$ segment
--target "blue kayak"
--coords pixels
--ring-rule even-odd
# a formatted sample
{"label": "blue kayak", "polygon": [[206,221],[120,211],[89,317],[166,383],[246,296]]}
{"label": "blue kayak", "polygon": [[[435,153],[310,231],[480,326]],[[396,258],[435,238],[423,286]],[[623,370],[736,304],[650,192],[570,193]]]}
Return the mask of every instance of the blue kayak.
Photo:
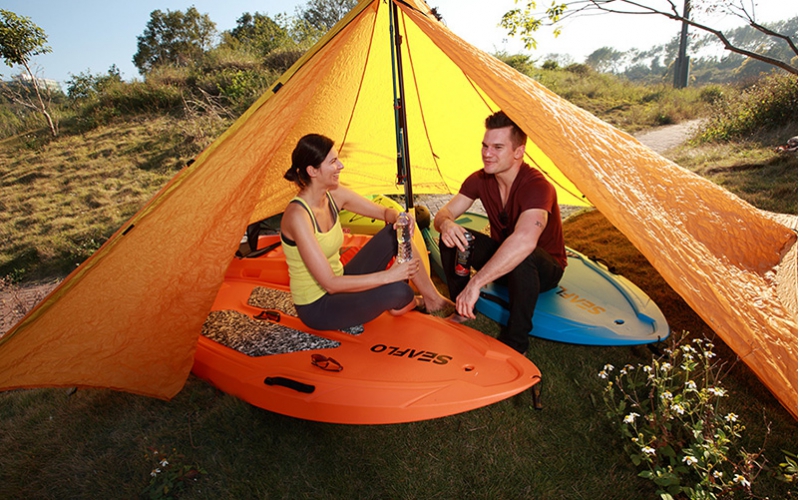
{"label": "blue kayak", "polygon": [[[611,346],[647,344],[662,341],[670,334],[670,329],[664,316],[657,305],[637,286],[622,276],[613,273],[604,265],[574,250],[567,248],[568,265],[558,287],[540,295],[534,312],[532,336],[545,339],[573,344]],[[503,285],[492,283],[482,288],[476,307],[477,311],[504,326],[508,320],[508,289]],[[438,244],[440,235],[431,226],[421,230],[430,255],[431,268],[444,281],[444,276]],[[488,218],[484,215],[466,212],[457,221],[461,226],[488,234]]]}

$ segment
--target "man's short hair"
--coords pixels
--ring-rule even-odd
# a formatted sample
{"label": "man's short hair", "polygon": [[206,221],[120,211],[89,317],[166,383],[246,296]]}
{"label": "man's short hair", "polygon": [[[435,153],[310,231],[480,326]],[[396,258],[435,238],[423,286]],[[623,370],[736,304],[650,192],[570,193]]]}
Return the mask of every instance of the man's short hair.
{"label": "man's short hair", "polygon": [[514,122],[502,111],[498,111],[487,117],[485,121],[485,126],[487,130],[511,127],[511,135],[512,145],[516,148],[526,143],[527,137],[520,127]]}

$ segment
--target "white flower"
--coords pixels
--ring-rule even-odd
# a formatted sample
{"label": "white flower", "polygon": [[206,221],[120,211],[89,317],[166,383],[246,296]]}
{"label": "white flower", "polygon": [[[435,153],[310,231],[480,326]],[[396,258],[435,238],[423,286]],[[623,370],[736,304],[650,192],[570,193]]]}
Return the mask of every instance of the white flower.
{"label": "white flower", "polygon": [[683,462],[690,466],[698,463],[698,460],[694,457],[690,455],[688,455],[683,458]]}
{"label": "white flower", "polygon": [[685,383],[686,388],[691,391],[696,391],[696,384],[694,381],[690,380]]}
{"label": "white flower", "polygon": [[718,479],[723,477],[724,473],[721,471],[713,471],[712,475],[716,478]]}
{"label": "white flower", "polygon": [[656,451],[656,450],[651,447],[647,446],[646,446],[642,448],[641,447],[641,452],[646,454],[655,455]]}
{"label": "white flower", "polygon": [[665,362],[661,367],[661,371],[664,372],[665,372],[669,371],[672,367],[673,366],[669,363]]}
{"label": "white flower", "polygon": [[624,417],[623,422],[627,424],[631,424],[635,421],[636,417],[641,416],[637,413],[633,412]]}
{"label": "white flower", "polygon": [[741,476],[743,475],[735,474],[733,480],[735,483],[739,483],[746,487],[750,488],[750,483],[745,477]]}
{"label": "white flower", "polygon": [[725,395],[725,390],[722,388],[709,387],[708,390],[710,393],[716,396],[720,396],[720,397]]}
{"label": "white flower", "polygon": [[711,358],[715,357],[716,355],[714,352],[710,351],[705,351],[704,353],[705,357],[710,359]]}
{"label": "white flower", "polygon": [[684,345],[680,347],[682,349],[684,353],[695,353],[697,352],[692,346],[686,345]]}
{"label": "white flower", "polygon": [[726,421],[731,422],[736,422],[738,418],[738,416],[737,415],[733,413],[728,413],[724,418]]}
{"label": "white flower", "polygon": [[609,364],[606,364],[603,369],[605,371],[611,372],[612,371],[615,369],[613,365]]}
{"label": "white flower", "polygon": [[673,411],[680,415],[683,415],[685,410],[683,406],[679,404],[673,404],[671,407],[672,411]]}
{"label": "white flower", "polygon": [[598,376],[602,379],[606,379],[608,378],[608,374],[606,371],[602,371],[598,373]]}
{"label": "white flower", "polygon": [[671,400],[673,397],[672,393],[669,391],[665,391],[660,396],[662,399],[667,400]]}
{"label": "white flower", "polygon": [[649,365],[647,365],[643,367],[643,371],[647,373],[650,373],[652,371],[652,367]]}
{"label": "white flower", "polygon": [[160,465],[163,467],[165,467],[170,464],[169,463],[166,459],[162,459],[160,463]]}
{"label": "white flower", "polygon": [[698,345],[702,343],[704,339],[696,338],[692,340],[692,342],[698,344]]}
{"label": "white flower", "polygon": [[156,477],[158,473],[158,469],[151,471],[150,475],[153,477]]}

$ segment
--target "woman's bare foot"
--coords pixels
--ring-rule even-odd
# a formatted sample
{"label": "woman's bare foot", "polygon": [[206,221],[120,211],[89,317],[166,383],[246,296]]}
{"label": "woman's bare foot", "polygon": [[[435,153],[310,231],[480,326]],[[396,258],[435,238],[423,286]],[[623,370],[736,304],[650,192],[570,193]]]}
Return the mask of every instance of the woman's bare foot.
{"label": "woman's bare foot", "polygon": [[455,303],[443,296],[437,294],[436,298],[426,303],[426,309],[429,314],[443,318],[447,318],[456,312]]}

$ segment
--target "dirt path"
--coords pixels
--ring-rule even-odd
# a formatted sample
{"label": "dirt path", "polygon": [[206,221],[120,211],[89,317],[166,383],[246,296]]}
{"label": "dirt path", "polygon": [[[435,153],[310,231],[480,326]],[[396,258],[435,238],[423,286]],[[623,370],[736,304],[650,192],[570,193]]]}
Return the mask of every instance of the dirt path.
{"label": "dirt path", "polygon": [[634,134],[635,138],[658,153],[662,153],[682,144],[693,135],[702,123],[702,119],[696,119],[676,124],[659,127]]}

